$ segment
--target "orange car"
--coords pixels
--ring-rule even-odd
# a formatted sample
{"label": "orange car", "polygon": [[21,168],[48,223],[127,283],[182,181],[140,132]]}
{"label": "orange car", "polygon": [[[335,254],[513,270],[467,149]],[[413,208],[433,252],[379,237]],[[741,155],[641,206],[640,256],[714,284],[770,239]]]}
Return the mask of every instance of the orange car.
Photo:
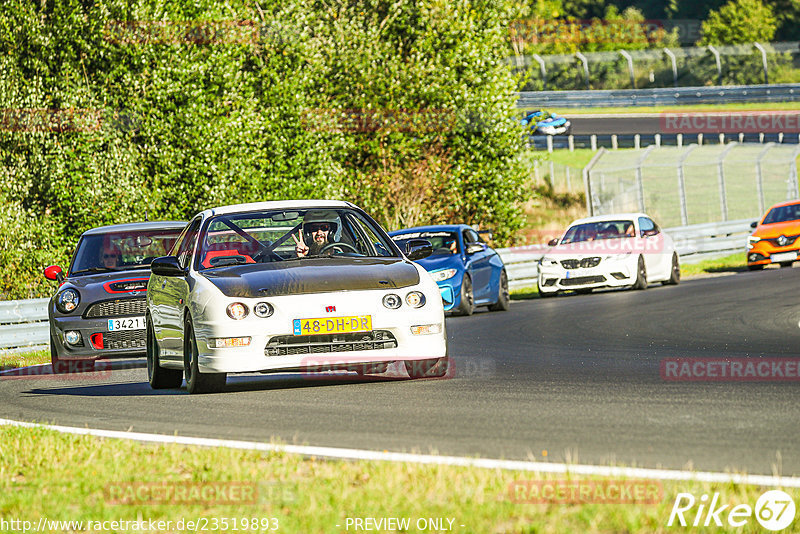
{"label": "orange car", "polygon": [[747,252],[747,265],[750,270],[758,270],[771,263],[778,263],[783,267],[790,267],[794,261],[798,260],[798,253],[800,249],[800,209],[800,200],[794,200],[774,204],[759,223],[754,222],[751,226],[756,230],[748,237]]}

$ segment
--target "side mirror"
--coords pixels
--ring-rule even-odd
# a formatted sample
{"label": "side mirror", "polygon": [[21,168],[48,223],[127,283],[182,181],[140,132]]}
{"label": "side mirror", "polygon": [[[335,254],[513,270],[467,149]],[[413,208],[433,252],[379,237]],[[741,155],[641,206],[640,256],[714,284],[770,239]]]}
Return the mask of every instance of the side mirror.
{"label": "side mirror", "polygon": [[485,245],[481,243],[472,243],[467,245],[466,249],[466,253],[468,254],[472,254],[483,251],[486,249]]}
{"label": "side mirror", "polygon": [[559,239],[558,238],[554,238],[547,242],[548,246],[556,246],[558,243]]}
{"label": "side mirror", "polygon": [[483,230],[476,232],[479,234],[484,235],[490,240],[494,239],[493,238],[493,232],[490,230]]}
{"label": "side mirror", "polygon": [[186,274],[185,270],[180,265],[176,256],[162,256],[154,259],[151,264],[151,270],[153,274],[163,276],[182,276]]}
{"label": "side mirror", "polygon": [[60,266],[56,265],[52,265],[44,269],[44,274],[47,279],[57,281],[60,283],[64,280],[63,272]]}
{"label": "side mirror", "polygon": [[755,221],[750,224],[750,228],[754,229],[758,226],[758,222],[756,221]]}
{"label": "side mirror", "polygon": [[410,239],[405,246],[405,252],[409,259],[413,261],[425,258],[431,255],[433,251],[430,241],[423,239]]}

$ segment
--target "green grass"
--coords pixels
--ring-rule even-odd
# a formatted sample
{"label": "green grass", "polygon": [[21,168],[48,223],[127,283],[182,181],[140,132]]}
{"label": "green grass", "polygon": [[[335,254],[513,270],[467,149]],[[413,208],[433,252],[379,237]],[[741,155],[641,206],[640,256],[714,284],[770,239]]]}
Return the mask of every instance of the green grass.
{"label": "green grass", "polygon": [[711,273],[730,272],[737,272],[746,271],[747,269],[744,253],[738,253],[720,258],[706,260],[693,264],[681,264],[681,276],[689,276]]}
{"label": "green grass", "polygon": [[[677,492],[690,492],[698,496],[718,492],[723,503],[754,505],[764,488],[740,485],[691,482],[663,482],[663,498],[654,504],[571,504],[567,503],[533,504],[512,502],[508,486],[516,481],[590,480],[585,477],[500,470],[401,463],[305,459],[297,455],[175,445],[150,445],[127,441],[61,434],[49,430],[2,427],[0,431],[0,473],[0,508],[4,519],[21,519],[36,522],[41,518],[78,521],[191,520],[199,518],[277,518],[278,532],[297,533],[347,532],[346,518],[387,517],[410,518],[413,526],[419,518],[454,518],[453,532],[475,533],[570,532],[664,532]],[[148,484],[200,488],[216,483],[248,488],[249,499],[235,504],[219,503],[212,498],[193,504],[149,503],[138,498],[131,485]],[[747,531],[754,531],[758,525],[753,518]],[[118,504],[121,495],[128,500]],[[789,490],[796,500],[798,492]]]}
{"label": "green grass", "polygon": [[49,349],[47,350],[19,353],[4,353],[0,352],[0,368],[21,367],[45,363],[50,363],[50,354]]}
{"label": "green grass", "polygon": [[800,102],[774,102],[772,103],[737,103],[713,105],[660,106],[648,106],[580,108],[548,108],[548,110],[568,118],[572,115],[586,114],[631,113],[651,113],[705,111],[711,112],[718,111],[771,111],[778,110],[783,111],[800,110]]}

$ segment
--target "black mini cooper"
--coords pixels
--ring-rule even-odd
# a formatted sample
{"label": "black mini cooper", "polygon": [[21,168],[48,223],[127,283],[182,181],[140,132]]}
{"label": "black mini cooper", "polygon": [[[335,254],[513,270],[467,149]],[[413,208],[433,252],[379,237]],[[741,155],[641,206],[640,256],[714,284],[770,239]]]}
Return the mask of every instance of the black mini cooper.
{"label": "black mini cooper", "polygon": [[58,265],[45,268],[45,278],[57,281],[59,286],[48,306],[50,330],[51,359],[54,372],[67,372],[71,369],[93,367],[94,359],[123,356],[145,356],[145,335],[146,289],[150,274],[150,264],[154,258],[168,254],[186,223],[177,221],[121,224],[94,228],[81,235],[66,276]]}

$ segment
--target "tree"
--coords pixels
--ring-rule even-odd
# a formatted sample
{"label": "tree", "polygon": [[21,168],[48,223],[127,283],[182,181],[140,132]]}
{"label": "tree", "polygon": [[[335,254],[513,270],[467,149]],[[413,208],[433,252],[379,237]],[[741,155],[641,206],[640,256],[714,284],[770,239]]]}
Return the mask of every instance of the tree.
{"label": "tree", "polygon": [[772,9],[759,0],[732,0],[717,11],[710,12],[708,19],[702,23],[702,38],[699,44],[736,44],[758,42],[768,42],[772,40],[777,30],[777,21]]}

